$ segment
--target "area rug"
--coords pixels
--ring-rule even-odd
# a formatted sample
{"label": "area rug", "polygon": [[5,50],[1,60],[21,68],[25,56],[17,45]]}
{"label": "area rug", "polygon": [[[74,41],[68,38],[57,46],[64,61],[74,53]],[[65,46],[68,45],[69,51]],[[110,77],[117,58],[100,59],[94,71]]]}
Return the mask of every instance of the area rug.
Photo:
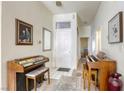
{"label": "area rug", "polygon": [[53,87],[53,91],[82,91],[82,84],[81,77],[77,77],[71,76],[72,77],[66,76],[62,76],[57,84]]}
{"label": "area rug", "polygon": [[57,72],[58,71],[60,71],[69,72],[70,70],[70,68],[58,68]]}
{"label": "area rug", "polygon": [[62,75],[63,76],[72,76],[73,70],[71,68],[68,72],[62,71],[58,71],[58,68],[55,69],[55,70],[51,72],[50,77],[52,79],[60,79]]}

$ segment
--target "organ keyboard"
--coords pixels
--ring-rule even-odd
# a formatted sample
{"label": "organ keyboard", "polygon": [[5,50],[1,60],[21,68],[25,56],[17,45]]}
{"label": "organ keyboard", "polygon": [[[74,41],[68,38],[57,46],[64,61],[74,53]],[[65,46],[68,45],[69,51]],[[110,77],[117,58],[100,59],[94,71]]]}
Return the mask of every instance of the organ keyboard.
{"label": "organ keyboard", "polygon": [[27,57],[25,58],[17,59],[10,61],[7,63],[8,77],[8,90],[12,91],[21,90],[25,91],[26,90],[25,79],[25,74],[42,66],[45,66],[45,63],[49,61],[50,60],[46,57],[39,55],[37,56]]}

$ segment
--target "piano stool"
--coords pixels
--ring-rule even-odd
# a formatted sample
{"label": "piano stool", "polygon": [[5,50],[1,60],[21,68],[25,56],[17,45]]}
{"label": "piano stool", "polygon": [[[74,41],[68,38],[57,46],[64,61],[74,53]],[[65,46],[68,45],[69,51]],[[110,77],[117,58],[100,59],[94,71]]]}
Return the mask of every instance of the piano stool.
{"label": "piano stool", "polygon": [[36,92],[37,85],[36,81],[37,83],[37,78],[42,75],[46,73],[47,71],[48,73],[48,84],[50,84],[50,75],[49,68],[47,67],[39,67],[39,68],[32,71],[26,74],[26,86],[27,92],[29,87],[28,80],[29,79],[33,79],[34,81],[34,89]]}
{"label": "piano stool", "polygon": [[97,81],[98,75],[97,74],[97,70],[91,70],[91,74],[89,74],[89,72],[87,68],[86,67],[86,63],[83,63],[83,75],[84,85],[84,89],[86,89],[86,88],[85,84],[86,86],[85,82],[87,78],[88,80],[88,90],[90,90],[90,84],[91,86],[90,82],[91,83],[92,75],[94,76],[94,81],[92,81],[93,82],[95,86],[95,91],[96,89]]}

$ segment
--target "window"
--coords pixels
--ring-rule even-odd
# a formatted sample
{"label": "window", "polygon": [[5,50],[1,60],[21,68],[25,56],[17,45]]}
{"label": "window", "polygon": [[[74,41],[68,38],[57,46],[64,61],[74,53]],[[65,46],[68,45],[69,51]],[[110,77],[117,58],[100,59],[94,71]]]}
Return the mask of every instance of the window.
{"label": "window", "polygon": [[62,29],[67,28],[71,28],[71,23],[69,22],[56,22],[56,29]]}

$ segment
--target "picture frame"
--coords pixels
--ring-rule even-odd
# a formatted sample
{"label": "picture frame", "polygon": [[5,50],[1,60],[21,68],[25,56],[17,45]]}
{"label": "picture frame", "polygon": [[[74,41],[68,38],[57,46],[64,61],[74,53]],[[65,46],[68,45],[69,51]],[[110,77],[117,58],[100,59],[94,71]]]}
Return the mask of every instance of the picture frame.
{"label": "picture frame", "polygon": [[42,33],[43,41],[43,51],[51,51],[52,49],[52,32],[48,29],[43,27],[43,35]]}
{"label": "picture frame", "polygon": [[33,45],[33,26],[30,24],[25,22],[18,19],[15,19],[16,23],[16,45]]}
{"label": "picture frame", "polygon": [[108,23],[108,41],[110,44],[113,43],[118,43],[123,42],[123,12],[120,12],[116,14]]}

